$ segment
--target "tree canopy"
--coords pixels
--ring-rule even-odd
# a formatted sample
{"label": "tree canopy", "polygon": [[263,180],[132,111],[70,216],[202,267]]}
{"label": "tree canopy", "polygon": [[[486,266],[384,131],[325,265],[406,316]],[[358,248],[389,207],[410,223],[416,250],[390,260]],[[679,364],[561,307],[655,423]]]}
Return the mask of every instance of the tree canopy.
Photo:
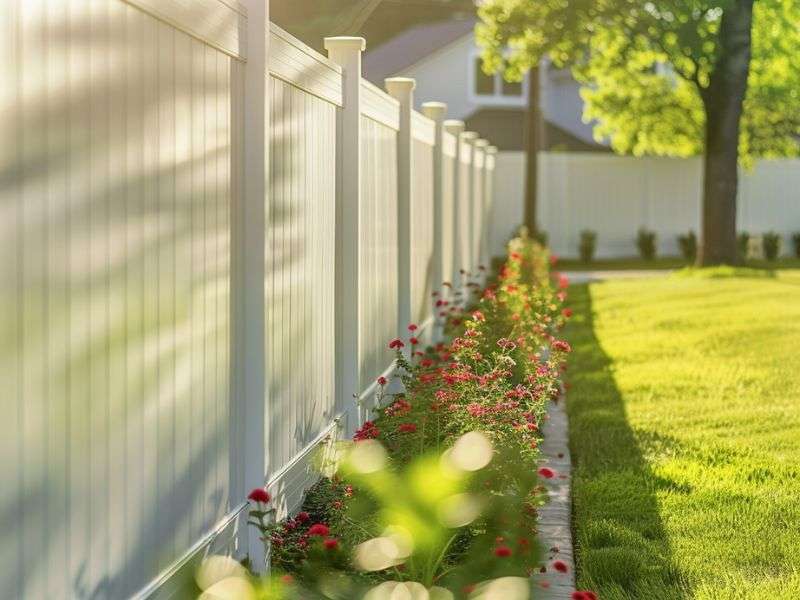
{"label": "tree canopy", "polygon": [[[610,140],[612,147],[621,154],[687,156],[703,153],[705,124],[704,95],[708,95],[715,69],[725,68],[721,59],[720,29],[724,14],[739,0],[536,0],[485,0],[479,10],[478,40],[484,49],[485,69],[492,71],[503,70],[509,79],[517,79],[546,56],[558,67],[569,66],[582,85],[586,119],[596,119],[595,137]],[[800,0],[754,0],[751,57],[739,137],[739,158],[746,163],[754,157],[793,156],[800,151]]]}

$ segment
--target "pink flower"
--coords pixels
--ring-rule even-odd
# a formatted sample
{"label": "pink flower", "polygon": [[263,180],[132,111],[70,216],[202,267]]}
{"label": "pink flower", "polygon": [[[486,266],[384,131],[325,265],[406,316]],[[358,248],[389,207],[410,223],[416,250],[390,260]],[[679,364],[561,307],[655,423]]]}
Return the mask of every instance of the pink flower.
{"label": "pink flower", "polygon": [[413,433],[417,431],[417,426],[413,423],[403,423],[398,426],[398,431],[402,433]]}
{"label": "pink flower", "polygon": [[416,331],[418,328],[419,327],[415,324],[412,324],[408,325],[408,330],[412,332]]}
{"label": "pink flower", "polygon": [[296,516],[296,520],[301,523],[304,523],[309,521],[310,520],[310,516],[308,512],[302,511],[303,512],[299,512]]}
{"label": "pink flower", "polygon": [[496,547],[494,551],[495,556],[500,557],[506,557],[511,556],[512,552],[511,548],[505,545],[501,545]]}
{"label": "pink flower", "polygon": [[562,310],[562,314],[565,318],[569,318],[572,317],[573,313],[573,312],[571,308],[565,308]]}
{"label": "pink flower", "polygon": [[416,337],[411,337],[409,340],[410,344],[412,345],[416,345],[420,342],[419,341]]}
{"label": "pink flower", "polygon": [[399,339],[395,339],[390,342],[389,347],[391,349],[400,349],[404,347],[406,345]]}
{"label": "pink flower", "polygon": [[569,284],[569,280],[566,276],[562,274],[563,275],[559,275],[559,279],[558,284],[559,288],[563,290],[567,288]]}
{"label": "pink flower", "polygon": [[339,544],[338,540],[334,538],[328,538],[323,541],[323,543],[324,547],[328,550],[334,550],[338,548]]}
{"label": "pink flower", "polygon": [[255,502],[264,503],[269,503],[271,499],[270,494],[265,490],[261,488],[254,488],[248,496],[248,499]]}
{"label": "pink flower", "polygon": [[568,566],[564,562],[560,560],[555,560],[552,565],[555,570],[561,573],[566,573],[568,570]]}
{"label": "pink flower", "polygon": [[329,535],[330,531],[328,526],[324,524],[318,523],[311,526],[307,532],[309,536],[314,536],[325,537]]}
{"label": "pink flower", "polygon": [[383,376],[382,376],[377,379],[377,383],[382,386],[385,386],[387,383],[387,379]]}
{"label": "pink flower", "polygon": [[551,469],[547,467],[541,467],[538,471],[539,476],[540,476],[547,479],[551,479],[555,476],[555,472]]}

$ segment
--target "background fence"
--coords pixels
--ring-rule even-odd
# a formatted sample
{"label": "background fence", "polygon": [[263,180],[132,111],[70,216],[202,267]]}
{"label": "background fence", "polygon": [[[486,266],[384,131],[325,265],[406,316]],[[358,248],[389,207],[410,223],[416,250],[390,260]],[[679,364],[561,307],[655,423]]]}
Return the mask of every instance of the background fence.
{"label": "background fence", "polygon": [[387,83],[391,95],[359,78],[363,39],[329,39],[325,58],[269,23],[265,2],[153,0],[11,0],[0,4],[0,269],[0,384],[3,390],[0,593],[3,598],[113,598],[170,595],[204,552],[235,549],[258,557],[261,543],[238,526],[249,488],[268,483],[281,515],[295,508],[314,476],[308,458],[329,436],[350,436],[372,401],[376,378],[394,367],[386,343],[415,321],[428,341],[435,335],[430,296],[434,288],[486,260],[494,162],[491,148],[457,123],[444,124],[445,106],[429,102],[423,115],[412,110],[413,81]]}
{"label": "background fence", "polygon": [[[551,248],[562,257],[577,257],[580,232],[585,229],[597,231],[597,257],[621,257],[636,256],[636,231],[643,226],[657,233],[659,254],[679,255],[677,236],[693,229],[699,235],[702,183],[702,159],[641,158],[592,153],[539,153],[539,218],[541,227],[548,232]],[[800,160],[794,159],[758,160],[752,170],[742,170],[740,174],[737,223],[739,229],[756,236],[768,231],[778,232],[783,238],[782,251],[784,255],[792,251],[790,235],[800,231]],[[509,236],[523,219],[524,153],[504,153],[499,154],[496,178],[498,204],[494,213],[495,222],[492,228],[492,251],[500,254]]]}

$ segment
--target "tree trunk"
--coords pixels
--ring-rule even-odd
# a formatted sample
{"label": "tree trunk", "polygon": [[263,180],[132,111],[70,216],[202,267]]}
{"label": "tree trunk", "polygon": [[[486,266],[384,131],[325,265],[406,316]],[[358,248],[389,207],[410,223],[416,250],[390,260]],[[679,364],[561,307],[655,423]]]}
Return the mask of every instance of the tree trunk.
{"label": "tree trunk", "polygon": [[537,212],[537,191],[538,171],[537,158],[541,143],[543,124],[541,117],[540,102],[539,68],[534,68],[529,71],[528,104],[525,121],[526,176],[525,181],[525,200],[524,223],[531,235],[538,233]]}
{"label": "tree trunk", "polygon": [[738,181],[738,149],[741,117],[746,93],[751,53],[751,36],[753,0],[737,0],[723,14],[719,36],[720,54],[710,79],[709,86],[701,93],[706,114],[704,174],[701,242],[697,260],[699,266],[739,263],[741,259],[738,254],[736,239],[736,212]]}

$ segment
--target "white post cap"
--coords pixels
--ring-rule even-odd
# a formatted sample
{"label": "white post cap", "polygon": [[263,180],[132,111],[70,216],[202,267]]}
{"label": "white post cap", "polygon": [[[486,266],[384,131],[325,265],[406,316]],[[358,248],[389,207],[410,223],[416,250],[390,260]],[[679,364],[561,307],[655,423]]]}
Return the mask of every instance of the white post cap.
{"label": "white post cap", "polygon": [[384,81],[385,88],[388,93],[395,98],[402,97],[412,92],[416,86],[416,80],[412,78],[400,77],[394,77],[390,78],[386,78]]}
{"label": "white post cap", "polygon": [[443,125],[444,125],[445,130],[454,135],[458,136],[463,132],[465,128],[465,124],[463,121],[450,119],[445,121]]}
{"label": "white post cap", "polygon": [[475,146],[479,148],[485,149],[488,148],[489,144],[488,140],[484,139],[480,138],[482,139],[477,139],[475,142]]}
{"label": "white post cap", "polygon": [[470,144],[474,144],[478,140],[479,136],[478,132],[470,131],[466,131],[461,134],[461,139]]}
{"label": "white post cap", "polygon": [[447,104],[442,102],[426,102],[421,105],[422,112],[425,116],[435,121],[439,121],[443,119],[447,111]]}
{"label": "white post cap", "polygon": [[486,150],[487,154],[494,155],[498,153],[498,149],[495,145],[491,145],[486,148]]}
{"label": "white post cap", "polygon": [[366,41],[364,37],[341,36],[335,37],[326,37],[324,40],[324,47],[328,52],[337,51],[346,51],[348,50],[362,52],[366,50]]}

